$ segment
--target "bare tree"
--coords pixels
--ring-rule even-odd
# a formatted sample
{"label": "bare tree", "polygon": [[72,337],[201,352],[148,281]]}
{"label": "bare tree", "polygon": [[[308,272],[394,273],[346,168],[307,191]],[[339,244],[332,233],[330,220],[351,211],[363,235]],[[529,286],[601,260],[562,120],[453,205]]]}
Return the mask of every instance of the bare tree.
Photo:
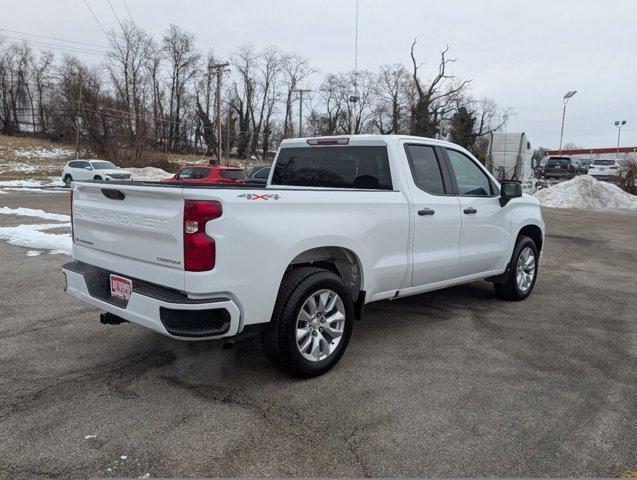
{"label": "bare tree", "polygon": [[428,84],[423,84],[419,76],[419,70],[422,65],[417,63],[414,51],[417,40],[413,40],[410,51],[413,66],[412,77],[416,91],[415,101],[411,108],[411,134],[434,138],[439,132],[439,126],[443,116],[453,110],[454,103],[459,97],[461,93],[470,82],[470,80],[462,81],[457,80],[455,76],[447,72],[448,65],[457,59],[447,58],[448,46],[442,50],[438,67],[438,72]]}
{"label": "bare tree", "polygon": [[146,134],[144,116],[144,105],[142,99],[149,84],[147,76],[146,63],[152,48],[152,41],[149,35],[131,22],[121,23],[121,30],[109,33],[111,48],[108,53],[108,60],[107,67],[111,82],[115,89],[117,98],[124,108],[124,113],[128,118],[127,122],[128,126],[129,144],[135,148],[135,158],[140,158],[142,150],[142,142]]}
{"label": "bare tree", "polygon": [[385,134],[391,133],[396,134],[405,130],[403,119],[407,117],[407,112],[409,108],[410,93],[413,83],[410,75],[406,68],[400,64],[382,66],[378,75],[376,86],[377,102],[374,109],[374,118],[373,123],[380,133]]}
{"label": "bare tree", "polygon": [[293,97],[293,92],[300,87],[302,82],[317,71],[311,67],[306,59],[296,54],[284,54],[281,58],[282,81],[285,91],[285,104],[283,126],[283,137],[287,138],[293,135],[292,107]]}
{"label": "bare tree", "polygon": [[252,118],[255,108],[257,82],[255,69],[257,62],[257,53],[252,45],[248,44],[240,47],[232,57],[231,62],[238,74],[238,81],[235,82],[233,87],[235,100],[231,103],[236,112],[238,119],[237,146],[239,156],[244,156],[248,153],[251,144],[252,128]]}
{"label": "bare tree", "polygon": [[252,122],[252,140],[250,149],[251,153],[256,153],[259,141],[261,138],[261,149],[264,155],[267,151],[269,147],[269,137],[271,133],[271,126],[270,124],[275,104],[279,97],[278,83],[281,70],[281,62],[280,53],[276,47],[268,47],[259,53],[257,60],[257,69],[258,73],[256,95],[259,102],[252,106],[251,116]]}
{"label": "bare tree", "polygon": [[187,93],[187,86],[195,74],[199,55],[196,49],[193,35],[180,29],[177,25],[171,24],[168,30],[162,39],[162,47],[170,72],[169,117],[169,135],[170,148],[174,150],[181,146],[182,139],[181,124],[184,111],[185,97]]}

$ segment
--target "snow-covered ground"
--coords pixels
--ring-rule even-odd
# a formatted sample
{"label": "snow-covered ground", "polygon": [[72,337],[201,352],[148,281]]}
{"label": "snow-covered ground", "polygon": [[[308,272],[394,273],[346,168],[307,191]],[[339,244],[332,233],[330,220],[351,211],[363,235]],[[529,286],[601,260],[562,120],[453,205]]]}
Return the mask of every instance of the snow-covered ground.
{"label": "snow-covered ground", "polygon": [[42,148],[19,148],[14,151],[14,155],[18,157],[35,158],[63,158],[72,156],[76,152],[61,148],[52,148],[48,149]]}
{"label": "snow-covered ground", "polygon": [[589,175],[580,175],[568,181],[563,182],[538,191],[535,195],[544,207],[581,209],[607,211],[637,211],[637,196],[629,194],[613,184],[599,181]]}
{"label": "snow-covered ground", "polygon": [[52,254],[61,254],[72,255],[72,242],[70,233],[65,232],[59,233],[51,233],[47,230],[67,229],[71,227],[69,215],[51,213],[39,210],[20,207],[16,208],[2,207],[0,211],[0,215],[10,215],[37,218],[50,221],[55,221],[60,223],[30,224],[24,224],[6,227],[0,227],[0,238],[11,244],[31,249],[26,252],[26,256],[39,256],[43,250],[48,250]]}

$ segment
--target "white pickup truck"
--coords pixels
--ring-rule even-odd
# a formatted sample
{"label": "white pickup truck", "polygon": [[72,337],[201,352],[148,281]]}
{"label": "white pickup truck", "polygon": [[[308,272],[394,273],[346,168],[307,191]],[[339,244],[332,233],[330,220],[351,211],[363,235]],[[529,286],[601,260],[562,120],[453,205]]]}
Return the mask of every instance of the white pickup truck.
{"label": "white pickup truck", "polygon": [[104,311],[101,323],[133,322],[182,341],[227,338],[259,330],[266,355],[275,365],[302,377],[325,373],[341,358],[351,337],[354,320],[360,318],[365,303],[417,294],[479,279],[491,280],[499,296],[511,300],[524,300],[534,288],[544,237],[544,224],[537,199],[522,193],[519,182],[499,182],[467,151],[451,143],[410,136],[363,135],[283,140],[266,186],[228,186],[167,183],[98,181],[74,182],[72,193],[73,261],[63,266],[68,294]]}

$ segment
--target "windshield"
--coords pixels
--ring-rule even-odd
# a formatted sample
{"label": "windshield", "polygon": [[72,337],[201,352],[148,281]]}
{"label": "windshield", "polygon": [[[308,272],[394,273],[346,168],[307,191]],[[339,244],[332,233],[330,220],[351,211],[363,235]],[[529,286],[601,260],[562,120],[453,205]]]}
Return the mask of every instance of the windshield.
{"label": "windshield", "polygon": [[615,163],[614,160],[595,160],[594,163],[594,165],[600,165],[605,166],[612,165]]}
{"label": "windshield", "polygon": [[220,169],[220,176],[225,179],[237,179],[235,180],[244,179],[244,177],[245,179],[243,170],[239,169]]}
{"label": "windshield", "polygon": [[97,170],[112,169],[116,169],[120,168],[118,167],[114,164],[108,161],[95,161],[91,162],[92,167]]}

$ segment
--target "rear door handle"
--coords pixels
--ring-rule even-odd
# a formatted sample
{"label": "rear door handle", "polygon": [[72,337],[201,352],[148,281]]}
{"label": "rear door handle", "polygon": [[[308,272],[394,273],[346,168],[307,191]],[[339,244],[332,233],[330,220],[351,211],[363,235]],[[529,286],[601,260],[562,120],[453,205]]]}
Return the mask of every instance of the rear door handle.
{"label": "rear door handle", "polygon": [[435,211],[429,208],[425,208],[418,211],[418,215],[422,216],[429,215],[434,215]]}
{"label": "rear door handle", "polygon": [[474,208],[470,207],[465,209],[462,211],[466,214],[473,214],[477,213],[477,210]]}

